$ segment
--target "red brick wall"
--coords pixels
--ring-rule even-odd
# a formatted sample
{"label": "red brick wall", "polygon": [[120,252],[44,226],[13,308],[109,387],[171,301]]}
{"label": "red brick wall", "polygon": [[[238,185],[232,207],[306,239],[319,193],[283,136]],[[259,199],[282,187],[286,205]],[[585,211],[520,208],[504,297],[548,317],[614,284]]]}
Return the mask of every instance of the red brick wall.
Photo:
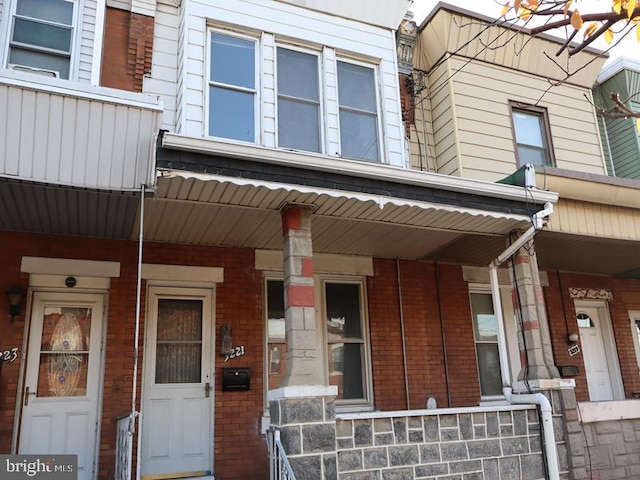
{"label": "red brick wall", "polygon": [[451,400],[451,407],[468,406],[477,405],[480,400],[480,391],[470,306],[468,285],[463,279],[461,267],[448,265],[438,265],[440,289],[443,297],[442,313],[444,320],[444,326],[449,378],[449,385]]}
{"label": "red brick wall", "polygon": [[151,71],[154,23],[154,18],[123,10],[112,8],[106,8],[105,31],[101,77],[101,85],[124,90],[142,92],[144,74]]}
{"label": "red brick wall", "polygon": [[[255,271],[253,250],[246,250],[146,243],[144,253],[144,262],[224,267],[224,281],[216,290],[216,322],[215,449],[214,453],[215,475],[226,480],[265,478],[268,474],[266,445],[259,431],[260,418],[263,412],[262,334],[263,330],[261,275]],[[0,232],[0,260],[4,268],[0,271],[0,290],[20,281],[26,292],[28,276],[19,273],[21,256],[38,256],[117,261],[121,262],[121,277],[112,279],[109,295],[107,328],[99,475],[102,480],[114,477],[116,417],[128,414],[131,400],[132,365],[135,319],[137,243],[132,242]],[[251,390],[244,392],[222,392],[220,378],[224,357],[219,355],[219,326],[223,323],[231,324],[234,346],[244,345],[246,355],[229,362],[227,366],[251,367]],[[10,452],[19,365],[18,361],[3,366],[0,375],[2,390],[0,398],[0,453]],[[24,314],[12,323],[8,320],[6,302],[0,302],[0,350],[19,345],[21,354],[24,329]],[[141,347],[139,364],[141,369],[143,352]]]}
{"label": "red brick wall", "polygon": [[415,113],[414,86],[412,77],[410,75],[398,74],[401,100],[402,117],[405,127],[405,135],[408,139],[410,137],[411,125],[415,125]]}
{"label": "red brick wall", "polygon": [[549,286],[544,290],[555,361],[557,365],[577,365],[581,372],[576,378],[576,396],[579,401],[588,401],[588,393],[582,352],[572,357],[568,353],[567,335],[569,330],[578,332],[574,302],[569,295],[568,288],[589,288],[611,290],[614,299],[609,302],[609,308],[626,398],[633,398],[634,393],[640,393],[640,379],[628,314],[628,310],[640,310],[640,281],[631,279],[615,279],[601,276],[554,272],[549,272]]}
{"label": "red brick wall", "polygon": [[[448,407],[447,384],[445,376],[445,363],[438,295],[438,279],[440,283],[440,294],[444,305],[442,309],[442,321],[445,327],[446,348],[450,374],[451,406],[468,406],[477,405],[480,397],[467,283],[463,280],[461,268],[454,266],[436,266],[430,263],[400,261],[400,266],[410,404],[411,409],[425,408],[428,396],[436,398],[438,407]],[[374,395],[376,407],[382,410],[395,410],[407,408],[399,308],[398,277],[395,259],[374,259],[374,276],[368,279],[369,316],[374,384]]]}

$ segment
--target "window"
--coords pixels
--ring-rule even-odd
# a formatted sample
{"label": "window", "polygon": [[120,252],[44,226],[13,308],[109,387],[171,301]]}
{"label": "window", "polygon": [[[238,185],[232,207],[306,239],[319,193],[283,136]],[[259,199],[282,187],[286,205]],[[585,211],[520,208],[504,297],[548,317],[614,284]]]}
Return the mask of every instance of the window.
{"label": "window", "polygon": [[594,328],[595,326],[593,321],[588,314],[587,314],[583,312],[579,312],[576,316],[578,327],[583,328]]}
{"label": "window", "polygon": [[341,151],[343,156],[346,157],[376,162],[380,160],[378,132],[378,123],[375,78],[375,73],[373,69],[359,65],[338,61],[338,87]]}
{"label": "window", "polygon": [[502,396],[502,381],[498,343],[498,334],[496,318],[494,312],[491,294],[477,293],[470,294],[475,343],[481,392],[482,397]]}
{"label": "window", "polygon": [[324,289],[326,341],[327,339],[327,367],[329,378],[329,384],[338,387],[338,393],[337,400],[353,401],[361,403],[367,399],[367,387],[365,367],[366,359],[365,355],[366,351],[362,306],[361,285],[357,283],[346,283],[324,282]]}
{"label": "window", "polygon": [[74,2],[65,0],[17,0],[10,39],[8,64],[46,71],[61,78],[68,79],[70,75],[70,65],[73,35],[73,25]]}
{"label": "window", "polygon": [[553,166],[553,162],[552,149],[549,141],[550,135],[547,118],[546,110],[541,108],[534,107],[530,107],[526,109],[520,109],[512,106],[512,118],[515,137],[517,159],[520,166],[528,163],[538,166]]}
{"label": "window", "polygon": [[256,61],[255,56],[256,44],[254,40],[232,36],[211,31],[211,49],[209,95],[209,135],[219,137],[249,142],[255,142],[256,78]]}
{"label": "window", "polygon": [[277,48],[278,108],[278,146],[283,147],[315,152],[320,152],[320,109],[318,63],[318,56],[284,48]]}
{"label": "window", "polygon": [[[320,339],[324,330],[326,342],[325,359],[327,383],[338,388],[337,400],[343,405],[360,405],[370,403],[371,399],[366,319],[364,313],[364,283],[357,281],[342,281],[315,278],[322,291],[324,319],[317,322],[317,331]],[[266,284],[267,340],[267,352],[265,361],[268,379],[268,390],[279,388],[286,372],[286,341],[284,311],[284,293],[282,280],[267,279]]]}
{"label": "window", "polygon": [[640,370],[640,311],[630,311],[629,315],[631,323],[631,331],[634,347],[636,354],[636,358],[638,367]]}

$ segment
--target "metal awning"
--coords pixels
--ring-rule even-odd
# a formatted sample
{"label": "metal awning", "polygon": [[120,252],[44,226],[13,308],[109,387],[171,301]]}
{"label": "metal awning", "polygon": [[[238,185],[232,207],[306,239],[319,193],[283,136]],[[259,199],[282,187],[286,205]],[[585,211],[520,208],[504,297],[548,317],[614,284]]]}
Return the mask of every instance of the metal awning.
{"label": "metal awning", "polygon": [[417,201],[383,195],[307,187],[299,185],[164,169],[158,179],[155,198],[147,200],[145,235],[147,241],[230,246],[267,249],[281,249],[281,223],[279,209],[290,203],[313,206],[313,220],[312,227],[314,248],[316,252],[407,258],[421,258],[466,235],[490,236],[496,239],[498,249],[504,245],[503,237],[513,230],[530,226],[530,218],[525,215]]}

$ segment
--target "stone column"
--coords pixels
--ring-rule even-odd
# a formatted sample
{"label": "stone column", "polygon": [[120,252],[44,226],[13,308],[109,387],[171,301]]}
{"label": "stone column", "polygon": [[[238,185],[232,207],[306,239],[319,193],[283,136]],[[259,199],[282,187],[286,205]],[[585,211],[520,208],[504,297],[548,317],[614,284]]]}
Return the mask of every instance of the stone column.
{"label": "stone column", "polygon": [[287,370],[282,386],[303,385],[322,385],[322,366],[316,330],[313,256],[311,230],[311,206],[286,206],[282,212],[284,275],[284,298],[287,347]]}
{"label": "stone column", "polygon": [[287,371],[281,387],[268,393],[271,425],[280,431],[282,443],[297,479],[302,480],[336,479],[336,431],[334,405],[338,387],[324,385],[324,366],[316,327],[313,255],[311,231],[311,206],[287,205],[282,212],[283,244],[284,297],[287,353]]}
{"label": "stone column", "polygon": [[513,291],[514,308],[521,311],[523,324],[519,325],[524,335],[525,343],[520,345],[520,349],[523,367],[518,376],[518,380],[543,379],[554,379],[559,378],[559,373],[554,361],[544,300],[533,242],[531,240],[514,255],[513,260],[517,290]]}

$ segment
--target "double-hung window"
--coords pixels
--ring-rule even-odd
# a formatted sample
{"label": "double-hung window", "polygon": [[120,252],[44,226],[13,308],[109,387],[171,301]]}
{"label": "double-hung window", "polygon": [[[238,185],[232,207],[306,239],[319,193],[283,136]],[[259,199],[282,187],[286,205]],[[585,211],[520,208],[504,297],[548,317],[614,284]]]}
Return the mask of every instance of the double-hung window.
{"label": "double-hung window", "polygon": [[282,147],[314,152],[321,152],[320,123],[319,64],[317,55],[279,47],[277,51],[278,119],[278,146]]}
{"label": "double-hung window", "polygon": [[256,40],[216,32],[211,32],[211,51],[209,81],[209,136],[224,138],[248,142],[256,142],[256,105],[257,101],[256,80]]}
{"label": "double-hung window", "polygon": [[338,60],[337,66],[338,78],[339,112],[341,152],[344,157],[376,162],[380,161],[378,115],[375,73],[373,68]]}
{"label": "double-hung window", "polygon": [[500,367],[497,320],[494,312],[491,294],[479,293],[471,293],[470,295],[476,354],[477,360],[481,393],[482,397],[494,397],[502,395],[502,379]]}
{"label": "double-hung window", "polygon": [[68,0],[17,0],[10,38],[9,47],[8,63],[10,67],[17,66],[49,73],[53,76],[69,79],[73,38],[74,1]]}
{"label": "double-hung window", "polygon": [[547,119],[547,113],[545,109],[536,107],[522,108],[516,108],[513,104],[511,109],[517,157],[519,166],[529,163],[538,166],[554,166],[553,153],[550,141],[550,132]]}
{"label": "double-hung window", "polygon": [[[343,280],[316,278],[322,289],[322,306],[323,318],[318,320],[316,330],[319,338],[325,338],[325,372],[328,384],[338,387],[337,399],[340,404],[358,406],[371,404],[370,372],[367,336],[367,326],[364,305],[364,283],[356,280]],[[286,373],[286,334],[285,330],[283,281],[269,278],[266,282],[267,342],[267,356],[265,360],[268,379],[267,383],[269,391],[279,388]]]}

